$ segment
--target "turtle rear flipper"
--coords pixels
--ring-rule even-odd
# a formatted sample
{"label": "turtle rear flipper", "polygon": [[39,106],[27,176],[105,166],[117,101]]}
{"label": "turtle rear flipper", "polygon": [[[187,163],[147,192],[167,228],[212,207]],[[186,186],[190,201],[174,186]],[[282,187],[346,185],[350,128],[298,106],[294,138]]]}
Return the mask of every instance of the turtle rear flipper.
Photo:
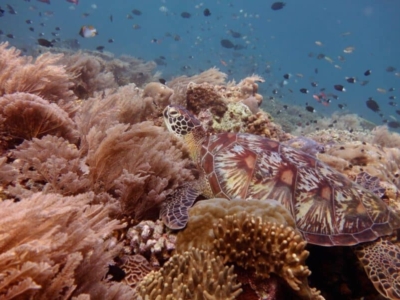
{"label": "turtle rear flipper", "polygon": [[192,207],[197,197],[201,194],[198,190],[187,184],[175,190],[173,194],[169,195],[163,203],[162,202],[160,213],[160,217],[166,226],[174,230],[181,229],[185,227],[188,221],[188,208]]}
{"label": "turtle rear flipper", "polygon": [[379,293],[385,297],[391,299],[400,299],[400,248],[396,245],[387,240],[381,238],[373,242],[365,243],[356,246],[355,251],[368,276]]}

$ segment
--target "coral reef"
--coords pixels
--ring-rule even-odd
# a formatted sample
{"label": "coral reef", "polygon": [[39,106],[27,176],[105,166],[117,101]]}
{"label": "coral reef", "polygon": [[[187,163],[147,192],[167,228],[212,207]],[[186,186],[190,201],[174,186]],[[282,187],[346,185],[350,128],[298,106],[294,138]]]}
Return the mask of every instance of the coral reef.
{"label": "coral reef", "polygon": [[17,203],[7,200],[0,202],[0,267],[1,271],[0,282],[0,297],[4,299],[12,299],[16,297],[20,299],[68,299],[75,296],[89,296],[95,299],[131,299],[133,293],[121,284],[101,281],[106,272],[105,266],[112,262],[112,258],[120,251],[121,245],[117,245],[111,237],[112,232],[120,227],[119,222],[108,218],[109,207],[101,205],[89,205],[93,198],[93,194],[82,194],[76,197],[64,197],[54,194],[45,194],[38,193]]}
{"label": "coral reef", "polygon": [[162,221],[158,220],[155,222],[149,220],[145,220],[130,228],[126,235],[125,242],[127,245],[125,248],[125,253],[132,254],[130,253],[144,255],[151,263],[154,268],[164,264],[172,255],[172,253],[175,249],[176,235],[170,232],[166,232],[166,228]]}
{"label": "coral reef", "polygon": [[132,288],[135,289],[138,283],[142,281],[144,277],[148,274],[154,269],[147,260],[146,258],[139,254],[133,255],[126,255],[121,258],[122,262],[121,269],[124,271],[125,275],[123,279],[123,282],[128,285]]}
{"label": "coral reef", "polygon": [[308,253],[305,249],[306,243],[294,228],[294,221],[285,208],[274,200],[251,200],[245,201],[235,200],[229,201],[225,199],[211,199],[198,202],[189,212],[189,221],[186,229],[178,233],[176,248],[178,253],[194,248],[199,248],[210,252],[214,251],[223,258],[224,263],[234,264],[245,269],[257,278],[269,278],[270,273],[275,273],[284,279],[301,297],[319,299],[319,292],[308,287],[307,278],[311,273],[305,264]]}
{"label": "coral reef", "polygon": [[236,283],[236,276],[233,272],[233,267],[224,266],[221,258],[211,253],[193,248],[189,251],[181,254],[176,254],[158,271],[154,271],[150,273],[141,281],[137,287],[137,291],[139,295],[139,299],[222,299],[231,300],[235,299],[241,293],[240,284]]}

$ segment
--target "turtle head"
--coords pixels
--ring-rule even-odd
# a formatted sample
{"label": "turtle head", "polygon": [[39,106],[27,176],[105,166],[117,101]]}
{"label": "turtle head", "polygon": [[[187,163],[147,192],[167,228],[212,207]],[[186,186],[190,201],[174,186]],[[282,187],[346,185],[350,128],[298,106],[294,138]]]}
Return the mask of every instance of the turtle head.
{"label": "turtle head", "polygon": [[199,120],[186,109],[184,107],[176,105],[168,105],[164,110],[163,115],[165,124],[170,132],[174,133],[177,137],[183,138],[188,135],[192,134],[199,130],[204,131],[201,124]]}
{"label": "turtle head", "polygon": [[196,159],[200,150],[201,145],[207,135],[199,120],[186,109],[184,107],[176,105],[168,105],[163,112],[164,121],[169,131],[173,133],[180,138],[184,139],[185,142],[188,147],[190,152],[193,159]]}

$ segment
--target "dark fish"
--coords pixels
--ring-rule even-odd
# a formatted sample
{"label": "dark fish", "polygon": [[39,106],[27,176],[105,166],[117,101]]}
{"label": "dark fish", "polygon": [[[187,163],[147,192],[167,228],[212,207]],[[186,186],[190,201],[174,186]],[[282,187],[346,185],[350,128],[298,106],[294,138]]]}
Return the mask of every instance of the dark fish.
{"label": "dark fish", "polygon": [[160,83],[165,85],[166,81],[165,79],[161,78],[159,80]]}
{"label": "dark fish", "polygon": [[393,72],[397,69],[394,67],[390,66],[386,68],[386,71],[389,72]]}
{"label": "dark fish", "polygon": [[350,83],[355,83],[356,82],[356,78],[352,77],[345,77],[346,81]]}
{"label": "dark fish", "polygon": [[367,107],[371,109],[372,111],[376,112],[380,111],[380,109],[378,103],[371,98],[369,98],[366,102]]}
{"label": "dark fish", "polygon": [[317,87],[318,85],[318,83],[316,82],[311,82],[312,87]]}
{"label": "dark fish", "polygon": [[400,123],[397,121],[391,121],[386,124],[391,128],[398,128],[400,127]]}
{"label": "dark fish", "polygon": [[25,22],[28,24],[33,24],[33,21],[31,20],[26,20]]}
{"label": "dark fish", "polygon": [[271,92],[274,94],[278,94],[279,91],[275,89]]}
{"label": "dark fish", "polygon": [[5,10],[4,12],[4,10],[0,8],[0,17],[3,17],[4,15]]}
{"label": "dark fish", "polygon": [[391,100],[388,104],[392,106],[397,106],[397,103],[396,103],[392,101]]}
{"label": "dark fish", "polygon": [[97,50],[101,52],[103,51],[105,47],[103,46],[100,46],[96,47],[96,49]]}
{"label": "dark fish", "polygon": [[231,30],[229,30],[229,34],[234,38],[240,38],[241,37],[241,33]]}
{"label": "dark fish", "polygon": [[392,87],[387,90],[390,92],[396,91],[395,90],[395,88]]}
{"label": "dark fish", "polygon": [[290,78],[290,74],[286,74],[282,76],[286,79],[289,79]]}
{"label": "dark fish", "polygon": [[339,109],[342,109],[346,106],[342,104],[338,104]]}
{"label": "dark fish", "polygon": [[55,27],[55,30],[60,31],[62,29],[59,27]]}
{"label": "dark fish", "polygon": [[5,36],[11,39],[14,39],[16,37],[12,34],[8,34]]}
{"label": "dark fish", "polygon": [[399,116],[400,114],[400,110],[396,110],[396,112]]}
{"label": "dark fish", "polygon": [[207,8],[203,11],[204,16],[210,16],[211,14],[210,10]]}
{"label": "dark fish", "polygon": [[13,7],[8,4],[6,5],[8,9],[8,11],[9,13],[15,15],[17,14],[17,10],[16,12]]}
{"label": "dark fish", "polygon": [[142,12],[141,11],[137,9],[133,9],[132,12],[133,14],[138,16],[142,15]]}
{"label": "dark fish", "polygon": [[113,17],[112,13],[109,17],[111,23],[112,21],[113,23]]}
{"label": "dark fish", "polygon": [[315,74],[318,74],[319,70],[318,72],[318,68],[315,68],[314,71]]}
{"label": "dark fish", "polygon": [[37,39],[38,44],[44,47],[52,47],[55,45],[51,44],[53,43],[49,41],[46,39],[41,38]]}
{"label": "dark fish", "polygon": [[347,91],[346,90],[343,85],[334,85],[335,90],[343,92]]}
{"label": "dark fish", "polygon": [[305,88],[301,88],[300,91],[302,93],[307,94],[309,91]]}
{"label": "dark fish", "polygon": [[272,4],[271,7],[272,10],[278,10],[283,9],[286,4],[283,2],[276,2]]}
{"label": "dark fish", "polygon": [[230,40],[226,39],[222,39],[220,42],[220,43],[222,47],[230,49],[235,47],[235,46]]}
{"label": "dark fish", "polygon": [[238,44],[237,44],[234,46],[234,50],[240,50],[248,48],[244,45]]}
{"label": "dark fish", "polygon": [[157,59],[154,59],[154,62],[159,66],[166,66],[167,64],[164,59],[159,58],[155,58]]}
{"label": "dark fish", "polygon": [[369,76],[372,72],[371,70],[366,70],[364,73],[365,76]]}
{"label": "dark fish", "polygon": [[286,109],[288,108],[288,105],[283,105],[283,108]]}
{"label": "dark fish", "polygon": [[38,1],[43,3],[50,4],[50,0],[38,0]]}
{"label": "dark fish", "polygon": [[113,43],[114,42],[114,38],[113,40],[112,38],[108,40],[108,43]]}
{"label": "dark fish", "polygon": [[187,12],[182,12],[181,15],[182,18],[190,18],[191,16],[191,14]]}
{"label": "dark fish", "polygon": [[368,81],[361,81],[360,84],[362,86],[364,86],[368,84],[370,82]]}
{"label": "dark fish", "polygon": [[311,106],[306,106],[306,110],[312,113],[314,113],[316,110]]}
{"label": "dark fish", "polygon": [[393,96],[393,95],[388,98],[391,100],[395,100],[396,98],[396,96]]}
{"label": "dark fish", "polygon": [[325,58],[325,55],[321,53],[319,55],[318,53],[317,59],[320,59],[318,60],[323,59]]}

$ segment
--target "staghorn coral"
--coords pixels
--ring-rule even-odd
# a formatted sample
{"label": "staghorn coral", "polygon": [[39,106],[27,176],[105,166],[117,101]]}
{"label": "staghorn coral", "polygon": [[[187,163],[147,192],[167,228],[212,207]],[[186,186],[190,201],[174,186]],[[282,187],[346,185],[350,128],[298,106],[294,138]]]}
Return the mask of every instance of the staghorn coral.
{"label": "staghorn coral", "polygon": [[307,278],[310,273],[305,263],[308,253],[304,248],[306,243],[299,234],[294,230],[295,226],[293,219],[285,208],[275,200],[251,200],[245,201],[239,200],[211,199],[198,202],[189,212],[189,221],[186,229],[178,233],[176,247],[178,254],[195,247],[209,251],[214,251],[223,257],[224,264],[228,262],[239,266],[254,274],[256,278],[268,278],[270,273],[275,273],[285,279],[293,289],[305,298],[319,298],[317,291],[308,287]]}
{"label": "staghorn coral", "polygon": [[108,283],[102,280],[106,272],[107,265],[112,262],[112,257],[120,251],[121,245],[117,245],[114,240],[110,238],[112,232],[121,227],[117,220],[112,221],[107,217],[109,210],[108,206],[98,205],[93,206],[89,205],[93,198],[93,194],[85,194],[75,197],[64,197],[54,194],[45,195],[37,193],[16,203],[10,200],[6,200],[0,203],[0,298],[5,299],[69,299],[74,296],[89,299],[130,299],[134,294],[121,283]]}
{"label": "staghorn coral", "polygon": [[129,229],[126,235],[125,243],[129,244],[125,248],[125,252],[128,254],[139,254],[144,256],[151,262],[152,266],[157,267],[161,265],[172,256],[172,252],[175,250],[176,236],[170,232],[166,232],[166,228],[164,224],[160,219],[155,222],[149,220],[145,220],[134,226]]}
{"label": "staghorn coral", "polygon": [[73,143],[77,142],[78,137],[75,125],[66,112],[54,103],[50,103],[42,98],[33,94],[25,93],[14,93],[5,95],[0,98],[0,146],[3,151],[9,149],[25,140],[29,140],[33,138],[39,138],[47,134],[63,137]]}
{"label": "staghorn coral", "polygon": [[358,257],[362,263],[367,274],[373,284],[380,294],[389,299],[400,299],[400,280],[399,276],[400,272],[400,248],[387,240],[381,238],[372,243],[368,243],[358,246],[355,251]]}
{"label": "staghorn coral", "polygon": [[149,273],[136,288],[140,299],[214,299],[233,300],[241,293],[240,284],[236,284],[236,275],[233,274],[233,267],[224,266],[221,258],[211,253],[193,248],[191,251],[180,254],[176,254],[158,271]]}

